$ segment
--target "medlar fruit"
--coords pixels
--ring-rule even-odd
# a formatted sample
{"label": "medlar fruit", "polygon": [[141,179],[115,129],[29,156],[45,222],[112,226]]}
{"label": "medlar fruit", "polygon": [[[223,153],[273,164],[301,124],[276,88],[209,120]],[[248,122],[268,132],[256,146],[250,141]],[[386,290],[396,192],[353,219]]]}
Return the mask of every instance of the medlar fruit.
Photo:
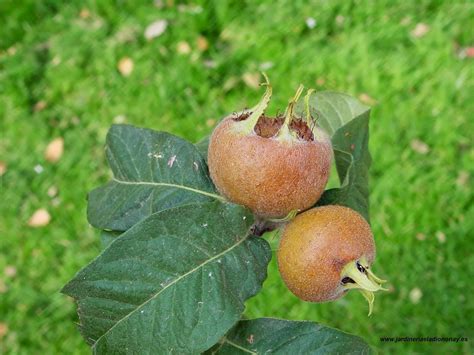
{"label": "medlar fruit", "polygon": [[285,283],[292,293],[305,301],[318,302],[330,301],[340,298],[350,289],[356,289],[360,290],[369,303],[369,316],[372,311],[374,296],[373,292],[384,289],[379,285],[385,281],[375,276],[370,268],[375,256],[375,245],[370,226],[364,218],[352,209],[341,206],[331,205],[311,209],[298,215],[284,227],[277,255],[279,271]]}
{"label": "medlar fruit", "polygon": [[324,191],[329,176],[332,157],[332,146],[329,136],[314,124],[307,105],[307,116],[305,121],[300,117],[295,117],[294,108],[303,90],[301,85],[295,96],[289,103],[284,116],[272,117],[265,116],[265,110],[271,98],[272,88],[266,77],[266,91],[261,101],[253,108],[224,118],[212,133],[208,151],[208,164],[211,177],[219,192],[232,202],[249,207],[257,216],[265,218],[281,218],[296,210],[304,210],[314,205]]}

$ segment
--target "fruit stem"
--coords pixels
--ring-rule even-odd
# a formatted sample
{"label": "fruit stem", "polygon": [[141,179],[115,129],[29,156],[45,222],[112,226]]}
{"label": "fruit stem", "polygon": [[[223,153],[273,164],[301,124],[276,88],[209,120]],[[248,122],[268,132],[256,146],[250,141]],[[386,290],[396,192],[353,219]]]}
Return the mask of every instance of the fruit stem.
{"label": "fruit stem", "polygon": [[297,215],[299,211],[297,210],[291,210],[286,216],[281,218],[277,218],[269,219],[270,222],[283,223],[287,222],[291,220]]}
{"label": "fruit stem", "polygon": [[311,124],[312,119],[310,111],[309,100],[312,93],[315,92],[315,89],[311,89],[313,88],[309,89],[308,89],[307,93],[305,96],[305,104],[306,118],[306,122],[309,128],[311,129]]}
{"label": "fruit stem", "polygon": [[253,226],[251,228],[250,233],[255,236],[259,237],[268,232],[274,231],[275,230],[279,228],[280,224],[280,223],[268,221],[268,220],[257,219]]}
{"label": "fruit stem", "polygon": [[260,86],[266,86],[266,90],[262,98],[259,103],[249,110],[247,111],[251,112],[250,116],[246,119],[242,121],[238,122],[237,126],[239,127],[239,131],[245,135],[247,135],[254,131],[254,128],[258,121],[258,120],[262,115],[266,109],[268,105],[272,95],[272,87],[266,74],[266,73],[261,72],[265,79],[265,83],[261,83]]}
{"label": "fruit stem", "polygon": [[289,126],[294,116],[294,114],[293,116],[295,106],[301,95],[304,89],[304,85],[300,85],[297,90],[293,98],[290,100],[288,105],[285,111],[285,119],[283,125],[282,125],[278,134],[278,138],[284,140],[291,140],[293,137],[289,129]]}

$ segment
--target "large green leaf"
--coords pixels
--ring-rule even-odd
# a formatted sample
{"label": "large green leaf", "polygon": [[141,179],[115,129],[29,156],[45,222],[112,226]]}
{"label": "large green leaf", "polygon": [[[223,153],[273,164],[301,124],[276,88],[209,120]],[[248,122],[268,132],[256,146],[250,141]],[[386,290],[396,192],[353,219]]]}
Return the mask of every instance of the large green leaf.
{"label": "large green leaf", "polygon": [[[311,111],[318,119],[316,123],[331,135],[335,161],[341,185],[337,188],[326,190],[317,204],[322,205],[337,204],[349,207],[357,211],[369,221],[369,196],[368,173],[371,162],[371,157],[368,149],[370,108],[362,104],[356,99],[348,95],[334,92],[318,92],[311,96],[309,102]],[[304,103],[300,102],[297,109],[297,114],[304,115]]]}
{"label": "large green leaf", "polygon": [[210,136],[205,136],[204,138],[195,144],[196,147],[201,154],[204,160],[207,162],[208,148],[209,144]]}
{"label": "large green leaf", "polygon": [[371,354],[371,349],[363,340],[355,336],[311,322],[303,321],[291,321],[268,318],[262,318],[251,320],[242,320],[216,345],[207,352],[211,354],[305,354]]}
{"label": "large green leaf", "polygon": [[180,138],[164,132],[157,132],[125,125],[113,125],[107,136],[106,149],[107,158],[114,175],[113,179],[107,184],[94,190],[89,194],[88,213],[89,222],[97,228],[124,231],[151,214],[165,209],[187,204],[222,199],[217,194],[208,174],[206,163],[194,145]]}
{"label": "large green leaf", "polygon": [[271,257],[271,252],[266,240],[249,236],[249,230],[254,220],[252,214],[241,206],[216,201],[182,206],[153,214],[137,224],[115,239],[99,256],[83,269],[64,287],[63,292],[75,298],[78,305],[81,332],[97,353],[134,354],[183,353],[204,351],[214,344],[238,321],[244,308],[244,301],[258,292],[266,276],[267,265]]}
{"label": "large green leaf", "polygon": [[101,245],[102,249],[104,249],[118,237],[122,232],[114,231],[110,231],[102,230],[101,232],[100,230],[100,235]]}

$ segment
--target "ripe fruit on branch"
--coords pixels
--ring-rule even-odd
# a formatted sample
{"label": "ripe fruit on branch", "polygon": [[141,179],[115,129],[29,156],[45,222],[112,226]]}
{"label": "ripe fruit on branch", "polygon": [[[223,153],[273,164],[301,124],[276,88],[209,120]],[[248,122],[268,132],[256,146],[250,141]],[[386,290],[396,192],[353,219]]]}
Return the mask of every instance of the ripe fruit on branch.
{"label": "ripe fruit on branch", "polygon": [[[265,116],[265,110],[271,98],[272,89],[266,77],[266,91],[261,101],[252,109],[228,116],[216,127],[210,139],[208,154],[208,162],[211,177],[219,192],[234,203],[245,205],[262,218],[281,218],[296,210],[304,210],[313,206],[323,193],[329,176],[332,157],[332,147],[328,135],[315,125],[307,107],[306,119],[295,117],[294,108],[303,91],[303,86],[299,87],[295,96],[289,103],[284,116],[272,117]],[[309,90],[307,97],[311,94]]]}
{"label": "ripe fruit on branch", "polygon": [[352,209],[341,206],[330,205],[311,209],[297,216],[285,226],[277,253],[279,270],[283,279],[287,286],[295,295],[304,300],[314,302],[323,302],[337,299],[341,297],[350,289],[356,289],[360,290],[369,303],[369,315],[371,314],[374,300],[374,292],[380,290],[386,290],[379,285],[385,281],[375,276],[370,268],[375,256],[375,245],[372,232],[369,225],[364,218]]}

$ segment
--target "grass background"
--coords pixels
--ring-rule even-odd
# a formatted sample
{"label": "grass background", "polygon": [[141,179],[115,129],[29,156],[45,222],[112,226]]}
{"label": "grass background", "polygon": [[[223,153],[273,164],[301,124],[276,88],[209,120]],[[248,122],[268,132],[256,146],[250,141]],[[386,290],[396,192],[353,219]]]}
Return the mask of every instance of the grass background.
{"label": "grass background", "polygon": [[[474,104],[473,59],[462,56],[462,48],[474,45],[474,3],[467,1],[224,1],[184,3],[169,1],[84,1],[81,5],[58,1],[8,0],[0,2],[0,75],[1,159],[8,167],[1,179],[0,236],[0,354],[61,353],[85,354],[90,352],[76,329],[76,316],[73,302],[58,292],[61,286],[100,251],[99,235],[86,223],[86,192],[108,180],[109,174],[103,151],[105,135],[112,122],[123,122],[168,131],[195,142],[208,133],[222,115],[255,104],[262,93],[248,85],[248,78],[265,68],[274,86],[273,111],[284,107],[299,83],[319,89],[343,91],[373,104],[370,147],[374,159],[371,171],[371,216],[378,249],[375,273],[390,280],[390,292],[377,296],[373,315],[368,319],[366,302],[355,292],[338,301],[322,305],[300,302],[285,289],[272,262],[262,293],[248,302],[247,317],[266,316],[313,320],[362,336],[382,353],[473,353],[473,257],[474,214],[472,185],[474,161]],[[469,336],[469,343],[380,343],[380,336]],[[65,138],[65,153],[56,165],[44,160],[45,146],[55,137]],[[27,226],[28,219],[37,208],[47,208],[53,219],[48,226],[34,229]],[[148,42],[143,35],[146,26],[158,19],[166,19],[170,25],[161,36]],[[135,64],[131,76],[123,77],[117,69],[118,60],[129,56]],[[425,23],[430,31],[418,38],[411,33],[418,23]],[[187,55],[176,50],[179,41],[186,41],[192,49]],[[198,50],[198,36],[204,36],[209,44],[208,50]],[[52,185],[60,191],[54,198],[47,194]],[[305,22],[309,16],[317,21],[311,30]],[[427,145],[428,151],[419,148],[420,141]],[[38,101],[47,105],[38,110]]]}

